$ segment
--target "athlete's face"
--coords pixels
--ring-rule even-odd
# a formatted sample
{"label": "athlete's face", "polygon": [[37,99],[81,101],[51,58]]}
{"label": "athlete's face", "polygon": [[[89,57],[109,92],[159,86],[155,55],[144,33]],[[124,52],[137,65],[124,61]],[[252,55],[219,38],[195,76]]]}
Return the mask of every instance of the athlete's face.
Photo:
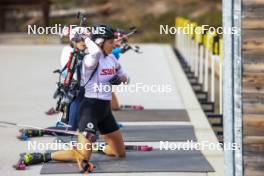
{"label": "athlete's face", "polygon": [[112,50],[114,46],[114,39],[108,39],[107,41],[106,39],[103,45],[103,51],[107,54],[113,53],[112,52]]}
{"label": "athlete's face", "polygon": [[84,50],[86,47],[85,42],[84,41],[80,41],[76,43],[76,47],[80,50]]}

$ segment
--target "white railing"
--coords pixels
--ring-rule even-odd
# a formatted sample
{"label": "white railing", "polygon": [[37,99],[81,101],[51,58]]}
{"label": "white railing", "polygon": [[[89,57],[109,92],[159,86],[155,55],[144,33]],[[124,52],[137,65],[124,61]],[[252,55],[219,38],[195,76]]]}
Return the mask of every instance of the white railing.
{"label": "white railing", "polygon": [[[202,90],[210,95],[208,101],[212,102],[216,104],[216,96],[218,96],[218,104],[219,114],[222,114],[222,57],[222,39],[214,33],[209,31],[207,33],[203,33],[203,28],[195,23],[193,23],[186,19],[177,16],[176,20],[176,24],[177,30],[175,43],[176,47],[189,67],[192,74],[196,77],[198,81],[202,86]],[[218,83],[218,87],[214,86]],[[216,92],[216,87],[219,90]]]}

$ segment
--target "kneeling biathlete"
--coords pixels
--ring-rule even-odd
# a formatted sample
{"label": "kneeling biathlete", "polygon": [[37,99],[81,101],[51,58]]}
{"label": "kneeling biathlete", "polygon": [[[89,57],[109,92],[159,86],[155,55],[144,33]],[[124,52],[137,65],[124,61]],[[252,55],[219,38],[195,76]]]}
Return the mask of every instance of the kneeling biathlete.
{"label": "kneeling biathlete", "polygon": [[[77,47],[78,50],[83,51],[85,50],[84,39],[90,35],[90,33],[84,29],[80,30],[82,28],[78,27],[70,31],[64,36],[68,36],[70,41],[71,45],[65,46],[62,52],[61,57],[61,67],[63,68],[67,63],[74,48]],[[46,129],[51,129],[72,130],[76,131],[78,126],[77,123],[77,112],[79,111],[80,103],[84,96],[84,89],[81,84],[80,91],[77,97],[73,99],[69,106],[69,110],[66,116],[67,120],[62,122],[58,121],[55,126],[50,127]],[[123,31],[117,29],[116,36],[119,36],[116,40],[115,45],[111,53],[118,59],[120,58],[120,54],[124,54],[124,53],[132,48],[131,46],[127,44],[129,38],[123,38],[127,33]],[[28,128],[30,129],[21,129],[18,138],[22,140],[26,140],[32,137],[38,137],[46,135],[54,135],[54,133],[46,130],[34,129]],[[111,107],[112,110],[140,110],[144,109],[141,105],[119,105],[118,99],[114,92],[112,92],[112,96]],[[67,74],[66,71],[65,69],[62,75],[65,78]],[[57,135],[68,135],[62,133],[56,132]],[[122,127],[122,124],[117,124],[121,127]],[[75,80],[77,79],[75,73]],[[140,52],[139,50],[134,52]],[[81,52],[84,53],[86,52]],[[50,108],[53,109],[55,108]]]}
{"label": "kneeling biathlete", "polygon": [[[87,36],[88,38],[88,35],[86,31],[82,33],[78,33],[78,29],[81,29],[79,28],[75,28],[69,35],[70,45],[65,46],[63,49],[60,60],[62,70],[69,61],[70,57],[75,50],[78,56],[77,56],[79,61],[83,60],[82,59],[85,55],[86,46],[84,41]],[[55,126],[48,127],[47,129],[51,129],[70,130],[76,131],[77,129],[77,113],[79,109],[80,103],[84,96],[84,89],[82,85],[80,85],[78,94],[72,101],[69,105],[69,108],[66,115],[65,114],[66,119],[61,119],[61,121],[58,121]],[[25,128],[27,129],[20,129],[17,138],[22,140],[26,140],[31,137],[39,137],[45,135],[51,135],[55,134],[51,132],[46,130],[35,129],[29,128]],[[76,71],[75,69],[73,78],[75,82],[79,81],[77,77],[77,69]],[[66,79],[67,72],[66,68],[62,73],[62,78]],[[58,135],[65,135],[67,134],[59,133],[55,133]]]}
{"label": "kneeling biathlete", "polygon": [[79,148],[42,154],[41,153],[23,154],[21,160],[23,160],[26,165],[36,164],[53,160],[56,161],[76,161],[81,172],[89,172],[93,169],[92,165],[89,161],[92,151],[92,143],[95,142],[96,138],[95,134],[98,129],[107,144],[103,151],[106,155],[120,157],[125,157],[125,147],[122,135],[118,125],[111,111],[111,106],[112,92],[105,89],[100,90],[94,85],[101,86],[110,86],[128,82],[128,77],[122,70],[120,65],[117,61],[113,54],[111,54],[114,44],[115,34],[114,36],[115,31],[111,26],[105,25],[98,25],[97,27],[105,27],[105,33],[101,34],[92,34],[91,39],[86,37],[85,41],[89,54],[84,57],[82,67],[82,79],[85,89],[85,94],[80,106],[78,117],[78,126],[79,132],[78,139],[78,143],[88,147]]}

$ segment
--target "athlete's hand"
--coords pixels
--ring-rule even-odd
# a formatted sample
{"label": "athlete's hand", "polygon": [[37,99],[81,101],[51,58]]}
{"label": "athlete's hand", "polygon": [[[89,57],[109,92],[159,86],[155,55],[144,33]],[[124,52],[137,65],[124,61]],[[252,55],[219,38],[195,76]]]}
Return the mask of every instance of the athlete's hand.
{"label": "athlete's hand", "polygon": [[119,76],[117,75],[115,75],[111,80],[110,78],[109,83],[113,85],[120,85],[122,82]]}
{"label": "athlete's hand", "polygon": [[129,78],[127,76],[123,75],[124,76],[119,76],[119,80],[123,83],[128,84],[129,82]]}

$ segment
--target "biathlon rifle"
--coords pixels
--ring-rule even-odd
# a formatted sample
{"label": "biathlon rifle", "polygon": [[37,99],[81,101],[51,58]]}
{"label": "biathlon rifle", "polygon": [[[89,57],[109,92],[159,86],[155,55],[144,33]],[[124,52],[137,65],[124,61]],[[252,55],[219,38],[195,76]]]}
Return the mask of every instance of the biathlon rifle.
{"label": "biathlon rifle", "polygon": [[77,15],[77,17],[80,21],[80,25],[78,26],[83,26],[85,21],[86,21],[87,18],[86,17],[84,13],[80,12],[78,12]]}
{"label": "biathlon rifle", "polygon": [[128,33],[124,31],[123,33],[123,30],[118,29],[117,28],[117,32],[120,30],[121,35],[122,36],[115,41],[119,41],[127,38],[133,35],[138,32],[137,28],[135,27],[131,27],[130,29],[130,33],[129,31]]}
{"label": "biathlon rifle", "polygon": [[127,32],[121,29],[117,29],[117,32],[120,37],[116,40],[116,42],[120,42],[121,40],[121,47],[120,45],[121,51],[121,53],[124,53],[128,51],[128,50],[132,50],[137,53],[142,53],[142,51],[140,51],[140,47],[136,45],[135,47],[134,45],[134,47],[128,44],[128,37],[129,37],[137,33],[138,31],[136,27],[131,27],[130,30],[130,32]]}

